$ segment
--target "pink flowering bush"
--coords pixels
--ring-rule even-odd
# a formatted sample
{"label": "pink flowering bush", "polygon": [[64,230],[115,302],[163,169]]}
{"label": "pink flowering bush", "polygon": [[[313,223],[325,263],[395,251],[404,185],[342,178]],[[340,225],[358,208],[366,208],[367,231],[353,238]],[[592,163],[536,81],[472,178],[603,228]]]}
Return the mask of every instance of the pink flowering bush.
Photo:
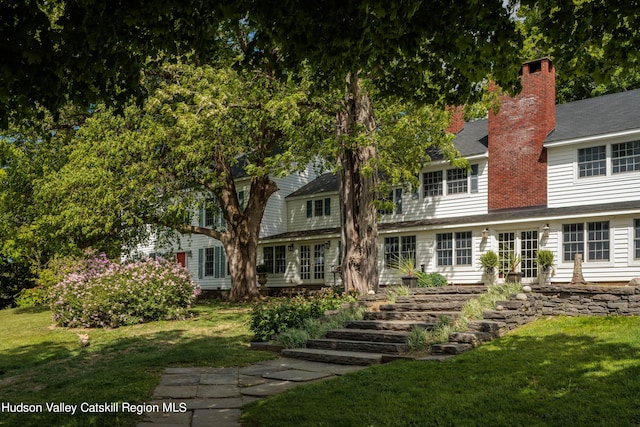
{"label": "pink flowering bush", "polygon": [[200,290],[183,267],[174,262],[150,259],[123,264],[109,261],[105,256],[101,255],[82,265],[80,269],[66,276],[64,280],[52,287],[50,297],[53,319],[59,326],[78,327],[107,327],[111,328],[156,320],[168,320],[184,318]]}

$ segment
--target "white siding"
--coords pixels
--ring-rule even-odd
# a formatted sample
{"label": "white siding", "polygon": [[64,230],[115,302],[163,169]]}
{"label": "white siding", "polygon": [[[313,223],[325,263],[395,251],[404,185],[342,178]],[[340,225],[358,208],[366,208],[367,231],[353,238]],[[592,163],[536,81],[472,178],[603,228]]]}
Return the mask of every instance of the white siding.
{"label": "white siding", "polygon": [[270,197],[262,220],[261,227],[260,238],[280,234],[291,230],[288,226],[288,217],[294,213],[288,210],[285,198],[290,194],[315,179],[316,175],[312,167],[310,165],[305,171],[282,178],[273,179],[278,186],[279,190]]}
{"label": "white siding", "polygon": [[[336,193],[321,193],[313,196],[292,198],[287,201],[288,213],[288,231],[293,232],[300,231],[315,230],[338,227],[340,226],[340,209],[339,198]],[[328,216],[324,215],[318,216],[313,215],[310,217],[307,216],[307,202],[311,200],[312,206],[312,210],[316,200],[320,200],[324,204],[326,199],[330,199],[330,206],[331,214]]]}
{"label": "white siding", "polygon": [[[401,215],[396,214],[382,215],[381,223],[404,221],[410,221],[428,218],[442,218],[466,216],[487,213],[488,199],[488,169],[486,159],[470,160],[470,164],[478,164],[478,193],[470,193],[447,195],[445,190],[442,196],[423,197],[423,173],[420,174],[420,185],[417,198],[414,197],[411,191],[403,191],[403,206]],[[441,170],[446,177],[446,170],[451,168],[451,166],[440,165],[427,168],[422,172],[429,172]]]}
{"label": "white siding", "polygon": [[[611,143],[627,142],[623,139],[617,138],[597,142],[548,147],[548,208],[563,207],[620,202],[628,201],[630,196],[637,197],[640,192],[640,171],[612,174],[611,161]],[[584,177],[579,178],[577,165],[578,149],[606,145],[607,149],[607,176]]]}

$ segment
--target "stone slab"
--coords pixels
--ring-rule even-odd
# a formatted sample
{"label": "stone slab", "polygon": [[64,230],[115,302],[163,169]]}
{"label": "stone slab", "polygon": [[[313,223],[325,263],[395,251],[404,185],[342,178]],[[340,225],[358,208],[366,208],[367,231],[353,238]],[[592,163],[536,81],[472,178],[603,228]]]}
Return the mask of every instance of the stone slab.
{"label": "stone slab", "polygon": [[[268,380],[260,376],[260,377],[249,375],[240,375],[239,379],[238,380],[238,385],[241,387],[249,387],[265,383]],[[280,371],[275,371],[278,372],[282,372]]]}
{"label": "stone slab", "polygon": [[238,372],[236,371],[234,372],[230,372],[210,374],[204,374],[200,375],[199,380],[199,384],[214,385],[236,385],[238,382]]}
{"label": "stone slab", "polygon": [[236,385],[200,385],[197,390],[197,394],[193,397],[204,398],[221,398],[240,397],[240,388]]}
{"label": "stone slab", "polygon": [[197,395],[198,386],[194,385],[184,386],[161,386],[156,387],[154,391],[153,398],[161,398],[163,397],[168,398],[187,398],[196,397]]}
{"label": "stone slab", "polygon": [[292,382],[288,381],[270,381],[266,383],[252,387],[242,388],[241,391],[244,396],[266,397],[278,394],[291,389],[299,385],[299,383]]}
{"label": "stone slab", "polygon": [[237,427],[241,426],[240,421],[240,417],[241,413],[240,409],[225,409],[219,410],[195,410],[192,418],[191,427],[209,427],[213,426],[218,427]]}
{"label": "stone slab", "polygon": [[328,377],[332,376],[331,374],[322,372],[317,372],[305,371],[301,370],[289,369],[290,370],[281,371],[265,375],[264,378],[287,381],[300,382],[306,382]]}
{"label": "stone slab", "polygon": [[196,385],[199,383],[201,374],[196,373],[184,374],[179,374],[163,375],[159,384],[159,385],[164,386],[173,386]]}
{"label": "stone slab", "polygon": [[241,397],[232,397],[228,398],[203,398],[185,399],[180,402],[186,403],[188,410],[211,409],[238,409],[242,407],[245,403]]}
{"label": "stone slab", "polygon": [[192,413],[189,411],[182,413],[178,412],[172,413],[146,413],[145,417],[143,422],[150,423],[154,425],[176,425],[189,426],[192,419]]}

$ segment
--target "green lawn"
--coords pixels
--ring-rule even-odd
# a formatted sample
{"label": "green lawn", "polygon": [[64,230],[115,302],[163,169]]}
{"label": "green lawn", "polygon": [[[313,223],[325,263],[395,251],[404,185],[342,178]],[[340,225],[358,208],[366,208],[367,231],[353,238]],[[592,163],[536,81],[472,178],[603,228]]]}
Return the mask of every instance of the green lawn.
{"label": "green lawn", "polygon": [[445,362],[396,362],[371,368],[330,381],[308,385],[251,405],[242,413],[245,426],[523,426],[640,426],[640,318],[608,317],[604,318],[557,318],[543,319],[523,327],[503,338]]}
{"label": "green lawn", "polygon": [[[135,403],[148,402],[164,368],[170,366],[203,366],[220,367],[244,365],[275,357],[270,353],[252,351],[248,348],[252,335],[248,330],[249,306],[229,305],[217,302],[196,305],[194,317],[185,321],[157,322],[108,330],[84,330],[53,327],[50,310],[0,310],[0,402],[43,404],[50,402],[81,403],[130,402]],[[81,415],[31,414],[10,414],[0,413],[0,426],[134,426],[140,419],[134,414]],[[83,349],[79,344],[77,333],[89,333],[90,345]]]}

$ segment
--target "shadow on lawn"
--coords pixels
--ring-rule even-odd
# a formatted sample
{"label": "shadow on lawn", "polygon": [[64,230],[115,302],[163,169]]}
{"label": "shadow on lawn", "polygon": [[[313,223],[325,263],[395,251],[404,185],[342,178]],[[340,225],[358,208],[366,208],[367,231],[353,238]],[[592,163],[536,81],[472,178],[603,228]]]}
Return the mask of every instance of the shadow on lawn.
{"label": "shadow on lawn", "polygon": [[430,426],[464,425],[469,426],[579,426],[640,425],[640,339],[628,336],[629,322],[616,326],[599,330],[592,333],[588,326],[583,334],[578,327],[564,331],[561,325],[556,331],[516,332],[445,362],[401,361],[374,367],[327,382],[305,386],[304,392],[297,389],[252,405],[245,413],[243,420],[245,426],[333,425]]}

